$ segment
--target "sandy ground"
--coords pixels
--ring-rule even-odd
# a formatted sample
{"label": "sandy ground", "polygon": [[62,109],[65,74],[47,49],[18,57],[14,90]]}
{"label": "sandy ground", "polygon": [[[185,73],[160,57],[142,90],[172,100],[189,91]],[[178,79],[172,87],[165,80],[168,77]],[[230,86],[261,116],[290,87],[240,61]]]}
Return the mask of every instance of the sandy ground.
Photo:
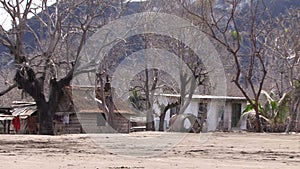
{"label": "sandy ground", "polygon": [[136,169],[153,168],[157,169],[184,168],[215,168],[246,169],[250,168],[257,169],[261,168],[284,169],[300,169],[300,134],[293,134],[287,135],[283,134],[249,133],[217,133],[195,134],[140,132],[125,135],[115,134],[85,135],[87,134],[73,135],[51,136],[25,135],[0,135],[0,168],[45,169],[53,169],[57,168],[68,169],[80,169],[84,168],[89,169],[118,169],[125,168]]}

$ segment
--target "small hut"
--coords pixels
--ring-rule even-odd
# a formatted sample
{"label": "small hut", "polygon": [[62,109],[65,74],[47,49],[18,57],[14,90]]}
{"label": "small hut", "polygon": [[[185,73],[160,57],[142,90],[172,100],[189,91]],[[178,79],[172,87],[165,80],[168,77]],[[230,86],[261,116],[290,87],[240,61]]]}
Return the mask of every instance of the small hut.
{"label": "small hut", "polygon": [[0,133],[4,133],[6,134],[10,133],[10,124],[13,118],[12,114],[11,116],[11,112],[12,108],[10,107],[0,107],[0,124],[1,122],[0,129]]}
{"label": "small hut", "polygon": [[[119,98],[112,98],[112,110],[108,110],[111,108],[106,107],[102,107],[101,104],[104,99],[101,99],[99,96],[95,97],[94,87],[90,86],[72,86],[73,94],[73,100],[76,113],[84,131],[88,133],[130,133],[130,117],[135,114],[127,104],[126,102]],[[96,92],[100,92],[98,88]],[[111,123],[109,119],[109,118],[111,118]]]}
{"label": "small hut", "polygon": [[82,127],[78,119],[75,111],[74,108],[72,97],[72,88],[71,86],[67,86],[62,89],[63,94],[59,100],[57,105],[56,110],[54,117],[54,128],[55,134],[75,134],[82,133]]}
{"label": "small hut", "polygon": [[38,131],[37,115],[37,111],[35,102],[14,101],[9,107],[4,108],[4,107],[0,108],[0,120],[2,125],[1,132],[2,133],[9,133],[32,134],[36,134]]}

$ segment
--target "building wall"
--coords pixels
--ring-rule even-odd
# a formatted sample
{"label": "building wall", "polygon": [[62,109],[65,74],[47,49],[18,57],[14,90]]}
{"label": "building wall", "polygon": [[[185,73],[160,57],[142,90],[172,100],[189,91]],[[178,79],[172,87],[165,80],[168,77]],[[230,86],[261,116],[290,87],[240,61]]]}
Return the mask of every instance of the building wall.
{"label": "building wall", "polygon": [[[170,116],[170,109],[168,110],[167,111],[165,115],[164,122],[164,131],[166,131],[169,127],[169,122],[171,117]],[[160,118],[159,117],[155,117],[154,120],[155,130],[158,131],[159,129],[159,124]]]}
{"label": "building wall", "polygon": [[206,119],[207,127],[207,131],[214,131],[218,128],[221,115],[221,113],[223,113],[224,106],[223,104],[225,103],[215,100],[213,100],[208,102],[207,115],[207,121]]}
{"label": "building wall", "polygon": [[[229,131],[233,130],[232,125],[232,114],[233,110],[232,109],[232,105],[238,103],[236,104],[241,104],[241,115],[243,110],[243,109],[246,105],[247,104],[246,101],[227,101],[225,105],[224,114],[223,126],[223,130],[228,131]],[[246,118],[244,117],[245,118],[241,118],[240,117],[239,124],[238,128],[242,130],[246,130]]]}
{"label": "building wall", "polygon": [[83,130],[87,133],[129,133],[130,125],[129,118],[125,117],[122,115],[118,113],[115,114],[114,119],[114,128],[111,127],[106,124],[105,126],[99,126],[97,120],[98,117],[97,116],[101,113],[80,113],[79,116],[79,120],[82,126]]}
{"label": "building wall", "polygon": [[[225,103],[224,102],[224,101],[217,99],[213,99],[211,102],[211,99],[192,99],[186,110],[185,109],[184,114],[192,114],[198,117],[199,108],[199,104],[202,103],[207,104],[207,110],[205,130],[209,131],[213,131],[217,130],[217,129],[226,131],[230,131],[233,129],[232,126],[232,104],[238,103],[241,104],[241,111],[242,113],[244,107],[246,106],[247,102],[246,100],[232,99],[227,99]],[[247,119],[243,118],[239,120],[239,129],[245,130],[246,128],[246,120]],[[166,128],[169,127],[170,115],[170,110],[168,110],[165,118],[166,124]],[[158,116],[155,119],[155,124],[156,128],[158,128],[159,120]]]}
{"label": "building wall", "polygon": [[199,102],[200,101],[195,100],[191,100],[190,104],[189,104],[184,113],[187,114],[192,114],[196,116],[197,117],[198,116]]}
{"label": "building wall", "polygon": [[[231,131],[232,129],[232,104],[236,103],[240,103],[241,105],[241,113],[246,104],[246,101],[238,100],[226,100],[225,104],[224,106],[224,102],[216,100],[208,101],[208,100],[204,102],[208,102],[207,109],[207,120],[206,118],[207,126],[207,131],[214,131],[220,127],[219,129],[227,131]],[[198,112],[200,100],[198,99],[194,99],[196,100],[192,100],[190,104],[184,113],[187,114],[192,114],[196,116],[197,117],[198,116]],[[246,119],[242,118],[239,123],[240,125],[240,129],[246,130]]]}
{"label": "building wall", "polygon": [[[240,128],[242,130],[247,130],[247,118],[246,117],[242,117],[241,120],[241,121],[240,125],[241,123]],[[246,100],[245,102],[240,103],[242,104],[242,113],[247,104]]]}
{"label": "building wall", "polygon": [[76,113],[68,112],[70,113],[64,112],[66,113],[57,113],[56,118],[60,118],[59,119],[55,119],[54,128],[55,126],[55,134],[78,134],[83,132],[82,129],[81,125],[77,117]]}
{"label": "building wall", "polygon": [[231,117],[232,113],[232,106],[231,102],[226,102],[224,111],[223,122],[223,130],[228,131],[232,130],[231,129],[231,121],[232,115]]}
{"label": "building wall", "polygon": [[119,114],[115,114],[114,117],[114,128],[120,133],[129,133],[131,125],[130,127],[130,118],[126,117],[121,114],[117,113]]}
{"label": "building wall", "polygon": [[188,107],[187,108],[184,113],[187,114],[192,114],[198,117],[199,105],[200,102],[206,102],[208,103],[207,108],[207,117],[206,121],[207,125],[207,131],[214,131],[216,130],[218,126],[219,116],[220,111],[218,108],[218,107],[220,103],[217,101],[212,101],[210,102],[197,99],[192,99]]}

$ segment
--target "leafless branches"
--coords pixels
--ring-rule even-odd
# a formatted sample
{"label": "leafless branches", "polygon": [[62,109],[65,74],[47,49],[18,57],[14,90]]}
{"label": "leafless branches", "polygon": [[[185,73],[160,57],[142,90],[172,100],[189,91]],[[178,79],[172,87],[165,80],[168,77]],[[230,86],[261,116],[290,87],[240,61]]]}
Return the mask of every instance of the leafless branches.
{"label": "leafless branches", "polygon": [[252,103],[257,115],[257,122],[256,127],[257,131],[260,131],[259,116],[260,112],[258,111],[259,99],[265,80],[267,72],[265,59],[266,57],[266,47],[262,44],[269,36],[270,28],[271,30],[270,24],[267,19],[269,16],[268,10],[266,8],[263,0],[257,1],[251,0],[247,11],[241,11],[240,7],[241,1],[235,0],[226,1],[224,5],[226,5],[223,10],[216,8],[214,1],[209,0],[205,1],[200,1],[196,9],[192,5],[188,4],[183,1],[179,1],[187,13],[187,17],[194,21],[194,23],[200,27],[204,33],[214,40],[218,44],[223,46],[231,54],[233,61],[234,59],[235,74],[232,80],[251,105]]}

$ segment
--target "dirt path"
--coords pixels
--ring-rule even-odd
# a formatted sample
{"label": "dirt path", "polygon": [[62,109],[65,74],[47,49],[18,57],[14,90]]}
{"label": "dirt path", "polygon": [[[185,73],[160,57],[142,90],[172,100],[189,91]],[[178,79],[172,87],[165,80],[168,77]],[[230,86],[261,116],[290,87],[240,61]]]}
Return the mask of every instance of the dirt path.
{"label": "dirt path", "polygon": [[139,133],[132,133],[128,135],[114,135],[110,134],[92,135],[74,135],[52,136],[24,135],[0,135],[0,155],[1,163],[0,168],[44,169],[45,168],[53,169],[57,168],[78,169],[84,168],[91,169],[100,169],[104,168],[108,169],[129,168],[135,169],[150,168],[161,169],[178,168],[228,168],[232,169],[251,168],[256,169],[261,168],[296,169],[300,169],[300,134],[286,135],[282,134],[228,133],[198,134],[184,134],[156,133],[143,132]]}

